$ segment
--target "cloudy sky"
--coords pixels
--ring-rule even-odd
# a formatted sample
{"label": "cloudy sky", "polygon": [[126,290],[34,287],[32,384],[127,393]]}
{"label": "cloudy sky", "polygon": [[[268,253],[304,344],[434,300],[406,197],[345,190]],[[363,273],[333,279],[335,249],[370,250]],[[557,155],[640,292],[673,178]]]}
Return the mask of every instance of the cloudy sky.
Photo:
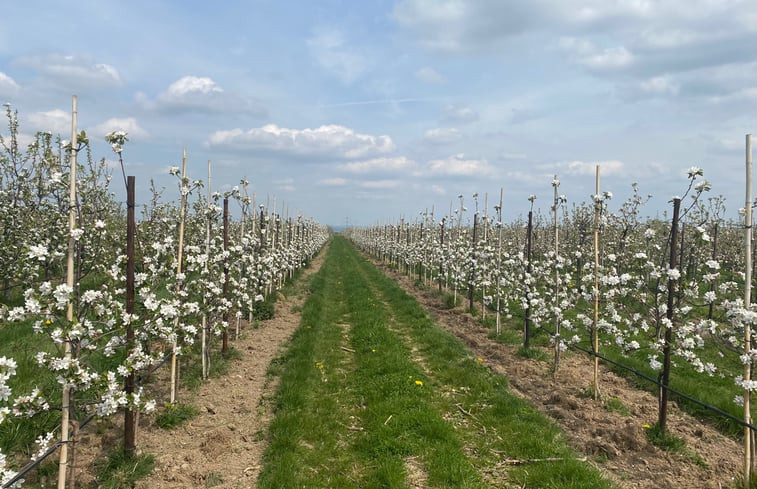
{"label": "cloudy sky", "polygon": [[372,224],[432,209],[447,211],[461,193],[472,210],[472,193],[489,194],[491,206],[504,188],[506,216],[516,217],[528,210],[528,194],[536,194],[543,210],[548,210],[553,174],[560,175],[560,191],[571,201],[585,201],[593,191],[595,164],[602,165],[602,188],[614,192],[616,208],[637,181],[642,194],[653,194],[646,213],[654,215],[686,187],[686,169],[700,165],[716,194],[725,194],[733,215],[744,199],[744,135],[753,131],[757,108],[757,2],[745,0],[386,0],[252,1],[80,0],[76,2],[30,0],[4,3],[0,20],[0,98],[18,110],[24,135],[43,129],[70,137],[71,94],[79,95],[79,125],[88,131],[97,157],[115,158],[101,136],[111,130],[128,130],[130,141],[123,152],[128,171],[145,190],[151,178],[175,192],[166,168],[179,164],[182,148],[187,148],[190,177],[204,179],[208,159],[213,161],[213,189],[225,190],[247,176],[259,200],[267,196],[329,224]]}

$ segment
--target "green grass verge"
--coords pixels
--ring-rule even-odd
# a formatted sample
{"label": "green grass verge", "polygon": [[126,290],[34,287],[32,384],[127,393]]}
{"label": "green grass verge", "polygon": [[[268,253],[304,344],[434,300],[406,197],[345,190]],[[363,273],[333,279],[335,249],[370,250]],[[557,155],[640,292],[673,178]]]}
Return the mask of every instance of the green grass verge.
{"label": "green grass verge", "polygon": [[[322,269],[310,282],[311,295],[303,308],[302,323],[275,369],[281,371],[281,380],[275,402],[275,417],[268,434],[269,441],[259,487],[408,487],[412,478],[421,478],[426,487],[471,487],[611,488],[596,469],[576,459],[557,426],[507,390],[507,380],[493,374],[464,348],[458,340],[440,329],[413,299],[358,255],[342,237],[334,239]],[[531,466],[514,465],[503,468],[503,458],[524,459],[556,457],[564,460]]]}

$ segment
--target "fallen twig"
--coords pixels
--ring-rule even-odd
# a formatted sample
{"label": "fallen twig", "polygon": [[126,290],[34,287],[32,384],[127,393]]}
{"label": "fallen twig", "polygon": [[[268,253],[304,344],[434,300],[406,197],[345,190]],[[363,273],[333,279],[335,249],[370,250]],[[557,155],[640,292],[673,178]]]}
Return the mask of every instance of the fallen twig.
{"label": "fallen twig", "polygon": [[480,426],[484,433],[485,435],[487,432],[486,426],[481,423],[474,414],[464,409],[461,404],[458,403],[454,405],[464,414],[470,417]]}
{"label": "fallen twig", "polygon": [[583,462],[587,461],[587,457],[577,458],[569,458],[551,457],[546,458],[542,458],[520,459],[507,459],[503,462],[506,464],[513,465],[519,465],[531,463],[542,462],[551,462],[570,461],[574,460]]}

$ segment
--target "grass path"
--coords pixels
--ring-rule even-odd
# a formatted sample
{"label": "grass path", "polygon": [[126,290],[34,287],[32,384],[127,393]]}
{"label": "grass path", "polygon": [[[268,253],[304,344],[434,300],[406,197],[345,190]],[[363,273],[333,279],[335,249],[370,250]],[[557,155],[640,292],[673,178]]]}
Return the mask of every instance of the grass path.
{"label": "grass path", "polygon": [[[259,484],[263,488],[300,487],[347,488],[409,487],[604,488],[612,487],[589,463],[578,460],[555,425],[507,390],[507,380],[493,374],[475,358],[454,337],[438,328],[419,304],[358,254],[346,240],[338,236],[333,242],[321,271],[310,281],[311,294],[302,310],[302,322],[287,351],[274,365],[272,373],[282,375],[275,401],[275,416],[268,435],[269,443]],[[525,463],[513,463],[535,459],[558,459]]]}

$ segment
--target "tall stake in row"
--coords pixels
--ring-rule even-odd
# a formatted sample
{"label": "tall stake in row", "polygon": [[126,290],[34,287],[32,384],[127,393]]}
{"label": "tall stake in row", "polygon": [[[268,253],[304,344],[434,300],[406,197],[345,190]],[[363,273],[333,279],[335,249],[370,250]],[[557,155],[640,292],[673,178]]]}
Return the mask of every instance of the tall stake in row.
{"label": "tall stake in row", "polygon": [[[127,257],[126,266],[126,313],[129,318],[126,325],[126,342],[129,353],[135,348],[135,332],[131,321],[135,312],[135,244],[136,238],[135,199],[135,176],[128,176],[127,181],[127,246],[126,253]],[[124,453],[128,459],[133,457],[136,451],[136,407],[126,405],[124,421]],[[127,398],[131,400],[136,389],[136,379],[133,369],[126,378],[125,387]]]}
{"label": "tall stake in row", "polygon": [[[76,244],[73,231],[76,227],[76,204],[77,200],[76,191],[77,147],[77,98],[74,94],[72,101],[72,126],[69,186],[69,234],[66,276],[66,284],[69,291],[73,291],[74,283],[74,257]],[[70,386],[65,382],[62,391],[61,432],[61,444],[59,462],[58,489],[65,489],[68,460],[69,427],[70,417]],[[66,364],[71,361],[71,341],[67,337],[64,342],[64,352]],[[74,318],[73,305],[73,298],[69,298],[66,316],[68,324],[72,324]]]}
{"label": "tall stake in row", "polygon": [[[748,311],[751,307],[752,253],[752,163],[751,134],[746,134],[746,187],[744,224],[745,232],[745,279],[744,308]],[[745,488],[750,488],[752,462],[751,458],[752,446],[752,433],[748,425],[744,430],[744,480]],[[744,419],[747,424],[751,424],[751,392],[749,385],[751,378],[752,361],[745,362],[743,378],[745,387],[743,397]],[[744,353],[746,357],[751,359],[752,352],[751,343],[751,329],[749,321],[744,321]]]}
{"label": "tall stake in row", "polygon": [[555,322],[554,371],[556,372],[559,366],[561,351],[561,319],[559,299],[559,292],[560,288],[559,283],[560,279],[559,260],[559,232],[558,221],[559,199],[558,190],[560,183],[557,175],[555,175],[552,184],[554,188],[554,202],[553,206],[554,216],[554,246],[555,272],[554,297],[553,302],[555,317]]}
{"label": "tall stake in row", "polygon": [[597,355],[599,352],[599,338],[598,331],[599,309],[599,230],[600,216],[602,205],[600,198],[600,166],[597,164],[596,169],[594,222],[593,235],[594,269],[594,288],[593,292],[594,304],[594,312],[592,328],[592,346],[594,354],[594,370],[593,374],[594,384],[594,400],[599,400],[599,358]]}
{"label": "tall stake in row", "polygon": [[[186,179],[186,149],[184,148],[182,156],[182,168],[180,190],[181,195],[180,206],[180,214],[178,244],[176,292],[178,297],[184,282],[179,278],[182,276],[183,256],[183,249],[187,202],[187,194],[188,190]],[[174,338],[171,361],[171,382],[170,401],[172,404],[176,402],[178,383],[178,366],[176,350],[177,350],[177,340]],[[177,316],[174,321],[174,329],[178,330],[179,317]]]}
{"label": "tall stake in row", "polygon": [[[207,379],[209,375],[209,356],[208,339],[209,317],[207,299],[203,297],[204,305],[204,309],[202,319],[202,333],[201,337],[202,363],[202,375],[203,379]],[[206,213],[207,213],[206,222],[206,256],[210,258],[211,228],[212,214],[211,199],[211,161],[208,160],[207,204]],[[208,272],[208,260],[206,260],[204,268],[206,276]]]}
{"label": "tall stake in row", "polygon": [[[666,317],[667,321],[664,325],[663,362],[663,370],[660,376],[660,389],[658,421],[658,426],[661,432],[665,433],[666,429],[667,415],[669,392],[668,390],[671,365],[671,358],[673,327],[674,307],[674,301],[676,296],[677,286],[677,280],[669,275],[668,280],[668,291]],[[677,269],[677,260],[678,228],[681,198],[676,198],[672,201],[674,205],[671,229],[669,267],[670,271]]]}
{"label": "tall stake in row", "polygon": [[503,233],[502,218],[503,190],[501,187],[500,193],[499,205],[496,207],[497,215],[498,240],[497,245],[497,271],[496,275],[497,279],[496,290],[497,295],[496,316],[496,334],[499,335],[501,331],[501,283],[500,278],[501,274],[502,252],[502,231]]}
{"label": "tall stake in row", "polygon": [[[225,197],[223,203],[223,241],[224,253],[227,254],[229,243],[229,201],[228,197]],[[224,355],[228,353],[228,342],[229,338],[228,325],[228,312],[224,312],[224,325],[222,336],[222,352]],[[223,275],[224,273],[223,294],[224,299],[228,296],[229,280],[229,273],[228,258],[224,258]]]}
{"label": "tall stake in row", "polygon": [[532,305],[531,296],[531,280],[530,276],[532,269],[532,262],[531,258],[532,252],[533,216],[533,211],[529,209],[527,230],[526,257],[526,274],[528,277],[526,288],[526,305],[524,327],[524,348],[528,350],[530,343],[531,309]]}
{"label": "tall stake in row", "polygon": [[471,270],[469,276],[468,292],[469,308],[469,313],[473,315],[474,309],[474,284],[476,269],[476,257],[477,249],[476,248],[478,221],[478,211],[474,215],[472,235],[471,264]]}

